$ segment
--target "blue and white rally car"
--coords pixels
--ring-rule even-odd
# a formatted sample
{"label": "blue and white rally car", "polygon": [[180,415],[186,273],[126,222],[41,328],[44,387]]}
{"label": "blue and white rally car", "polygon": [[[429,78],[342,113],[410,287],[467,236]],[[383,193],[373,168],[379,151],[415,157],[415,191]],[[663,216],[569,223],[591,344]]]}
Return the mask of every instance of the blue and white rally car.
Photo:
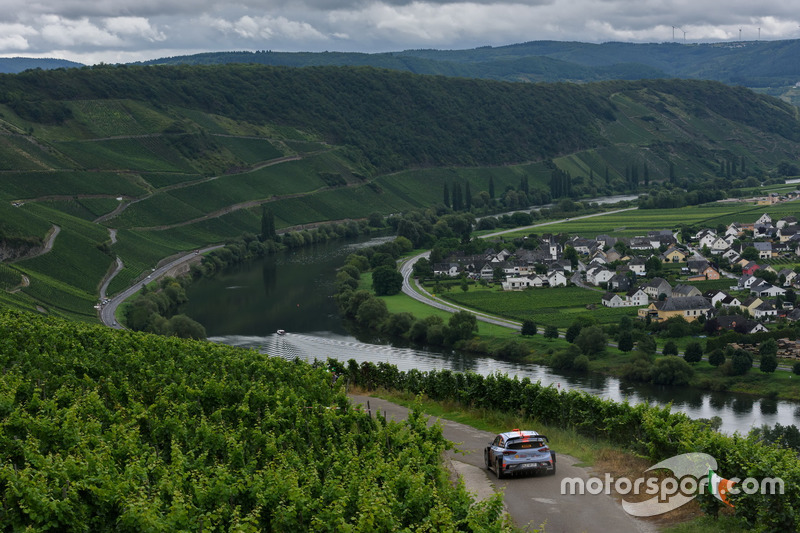
{"label": "blue and white rally car", "polygon": [[511,474],[522,472],[544,472],[550,475],[554,475],[556,471],[556,454],[547,446],[548,438],[534,431],[516,429],[498,435],[484,450],[486,469],[493,469],[499,479]]}

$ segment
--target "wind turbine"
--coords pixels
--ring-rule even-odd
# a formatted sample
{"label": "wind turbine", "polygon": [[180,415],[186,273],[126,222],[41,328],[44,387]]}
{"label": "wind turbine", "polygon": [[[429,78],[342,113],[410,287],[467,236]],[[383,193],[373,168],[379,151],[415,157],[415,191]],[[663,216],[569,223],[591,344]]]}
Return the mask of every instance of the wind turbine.
{"label": "wind turbine", "polygon": [[741,39],[742,29],[740,26],[739,31],[739,40],[741,43],[742,37]]}

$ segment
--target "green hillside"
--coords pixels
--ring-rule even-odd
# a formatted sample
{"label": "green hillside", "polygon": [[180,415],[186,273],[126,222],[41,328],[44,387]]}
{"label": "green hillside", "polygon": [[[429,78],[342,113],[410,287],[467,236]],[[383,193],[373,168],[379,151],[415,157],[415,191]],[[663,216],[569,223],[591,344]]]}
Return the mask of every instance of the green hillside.
{"label": "green hillside", "polygon": [[[770,176],[781,163],[799,159],[800,124],[796,108],[768,96],[707,81],[658,80],[585,84],[530,84],[416,75],[397,71],[338,67],[289,68],[239,64],[218,66],[129,66],[29,72],[0,76],[0,254],[5,257],[40,251],[49,232],[60,229],[50,253],[13,262],[7,267],[30,282],[2,299],[23,308],[92,321],[102,279],[120,257],[126,267],[109,289],[113,292],[144,276],[164,256],[241,236],[242,232],[260,233],[262,205],[270,205],[278,230],[327,221],[362,218],[373,212],[386,214],[441,205],[444,184],[468,186],[476,213],[551,201],[551,177],[556,169],[571,174],[570,196],[575,199],[622,192],[645,192],[660,186],[701,190],[736,186]],[[745,162],[735,176],[719,176],[720,163]],[[632,168],[647,169],[648,183],[632,184],[630,176]],[[525,199],[518,195],[524,182]]]}
{"label": "green hillside", "polygon": [[16,313],[0,312],[0,457],[0,492],[3,498],[2,523],[7,530],[133,531],[395,531],[420,527],[453,531],[499,531],[503,529],[498,501],[477,506],[462,484],[453,486],[442,463],[441,453],[450,446],[438,426],[429,427],[418,412],[402,423],[390,422],[350,406],[342,385],[331,386],[331,375],[323,366],[282,360],[239,348],[116,331]]}

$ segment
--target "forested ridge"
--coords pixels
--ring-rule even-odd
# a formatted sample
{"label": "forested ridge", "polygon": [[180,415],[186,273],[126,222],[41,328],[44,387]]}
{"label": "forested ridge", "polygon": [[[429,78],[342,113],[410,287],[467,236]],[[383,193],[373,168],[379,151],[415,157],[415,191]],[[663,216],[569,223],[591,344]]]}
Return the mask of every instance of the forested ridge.
{"label": "forested ridge", "polygon": [[282,68],[253,65],[227,65],[223,66],[165,67],[104,67],[51,71],[31,71],[12,76],[0,76],[0,100],[21,115],[43,122],[62,122],[70,117],[62,102],[79,99],[137,99],[155,106],[183,106],[254,122],[276,123],[318,132],[330,142],[358,147],[379,170],[393,170],[415,166],[446,165],[495,165],[542,159],[613,143],[599,132],[603,123],[615,121],[615,108],[609,97],[618,91],[633,94],[644,89],[676,98],[688,109],[700,115],[708,112],[795,140],[800,139],[800,127],[793,107],[774,99],[711,82],[659,80],[589,84],[527,84],[415,75],[394,71],[347,67]]}
{"label": "forested ridge", "polygon": [[703,43],[627,43],[623,42],[591,43],[556,41],[535,41],[499,46],[487,46],[457,50],[417,49],[373,54],[337,52],[310,53],[306,52],[240,51],[207,53],[155,59],[144,64],[218,64],[238,62],[300,67],[328,65],[347,66],[367,66],[405,70],[416,73],[533,82],[579,81],[583,82],[620,79],[675,78],[716,80],[724,83],[754,87],[774,87],[794,85],[800,78],[800,66],[796,60],[800,46],[800,40],[750,41]]}

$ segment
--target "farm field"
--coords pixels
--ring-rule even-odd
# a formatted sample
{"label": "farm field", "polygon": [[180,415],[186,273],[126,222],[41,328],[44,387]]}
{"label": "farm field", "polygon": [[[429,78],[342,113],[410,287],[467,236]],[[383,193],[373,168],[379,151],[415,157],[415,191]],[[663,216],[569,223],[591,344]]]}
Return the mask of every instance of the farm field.
{"label": "farm field", "polygon": [[[518,320],[532,319],[539,326],[554,325],[559,328],[567,328],[577,319],[584,318],[599,324],[617,323],[622,316],[636,317],[637,308],[606,308],[599,302],[603,293],[576,287],[560,287],[553,288],[503,292],[495,288],[471,288],[467,293],[456,289],[437,295],[454,303],[492,314]],[[593,309],[586,308],[594,305]]]}
{"label": "farm field", "polygon": [[[763,213],[767,213],[775,219],[791,214],[800,213],[800,202],[789,202],[772,206],[755,206],[751,204],[714,204],[668,209],[641,209],[606,215],[585,220],[572,220],[546,226],[547,233],[562,233],[592,237],[603,234],[612,234],[616,236],[629,237],[644,235],[649,231],[668,229],[675,230],[683,224],[714,228],[720,224],[728,224],[735,221],[752,222]],[[520,230],[506,235],[512,237],[528,235],[532,230]]]}

